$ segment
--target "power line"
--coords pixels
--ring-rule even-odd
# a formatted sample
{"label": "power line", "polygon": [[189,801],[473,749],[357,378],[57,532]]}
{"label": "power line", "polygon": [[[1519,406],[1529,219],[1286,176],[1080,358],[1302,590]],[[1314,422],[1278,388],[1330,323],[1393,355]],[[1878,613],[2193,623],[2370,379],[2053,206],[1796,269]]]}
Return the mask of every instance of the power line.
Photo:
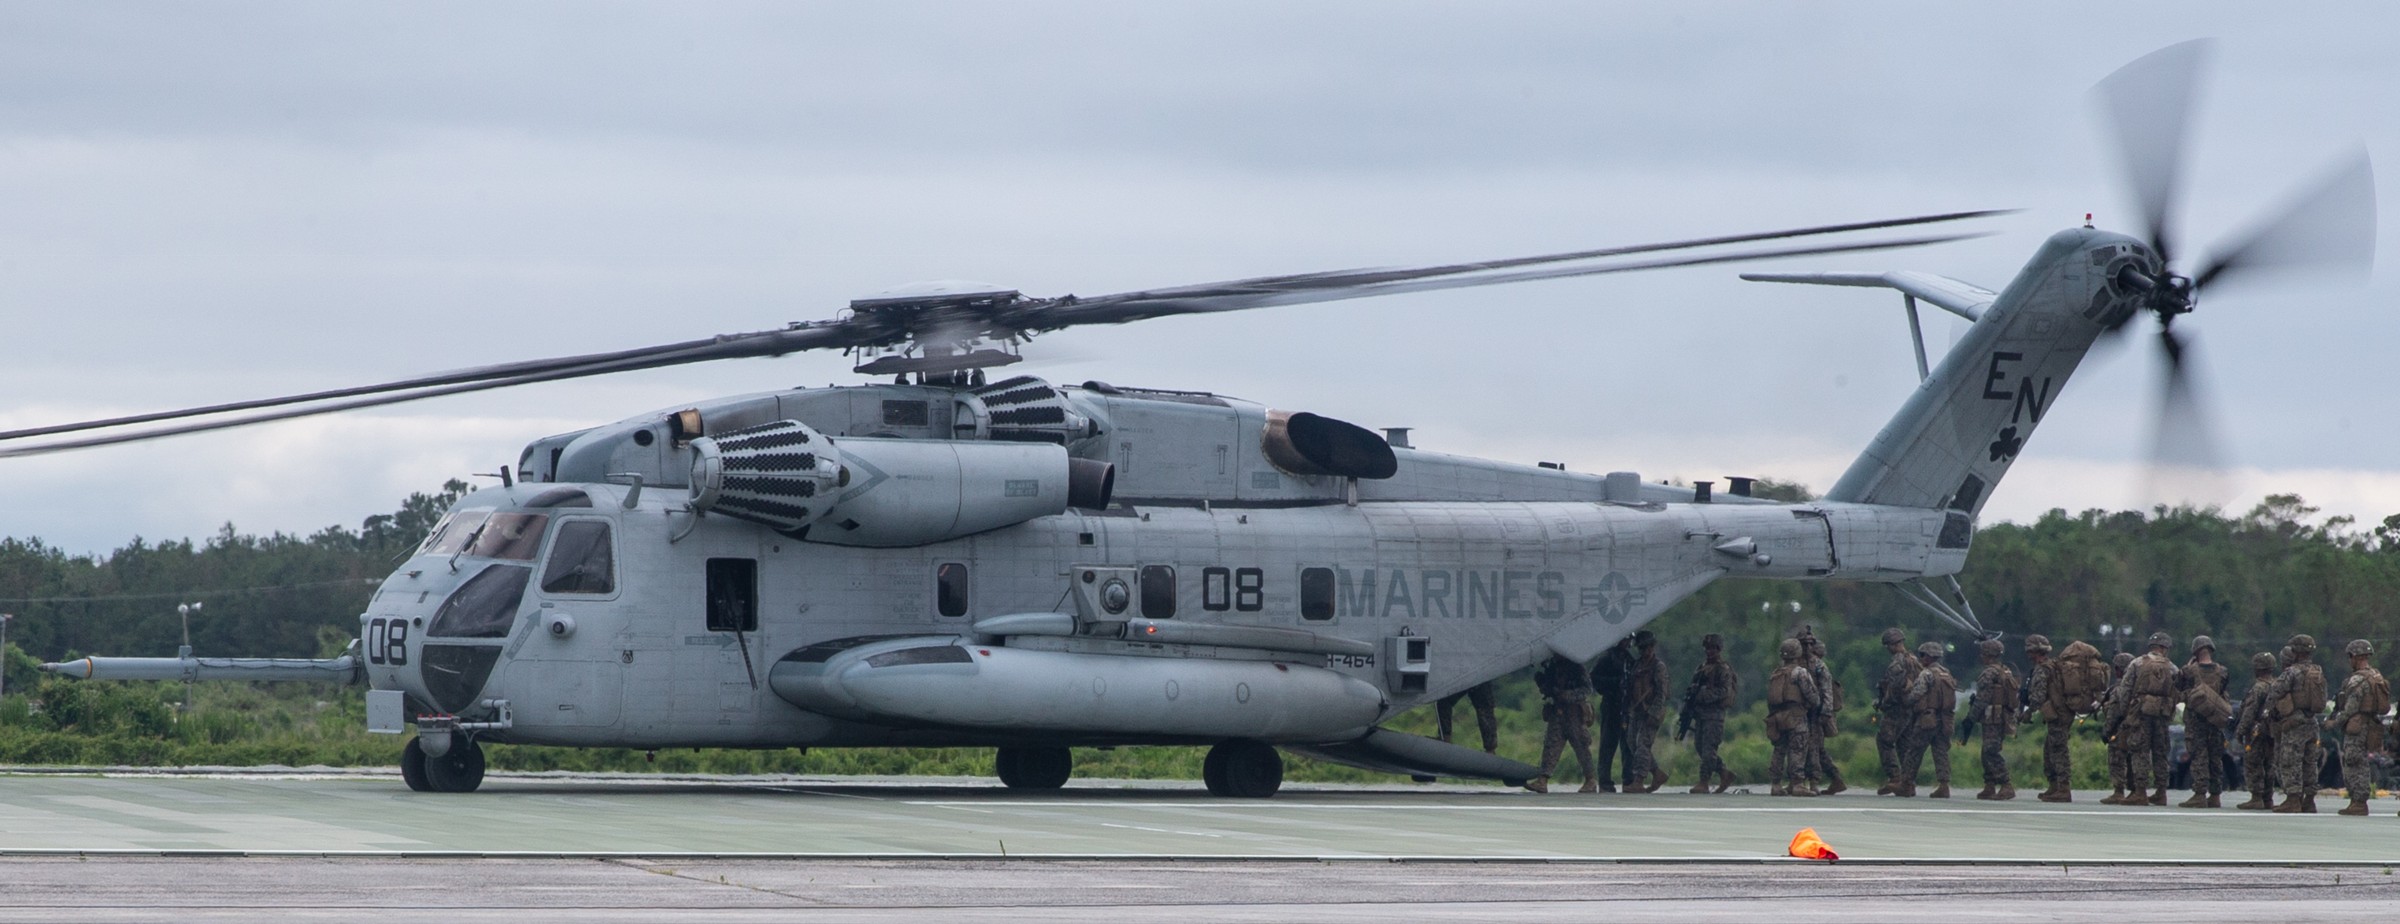
{"label": "power line", "polygon": [[308,588],[338,586],[375,586],[383,580],[376,578],[355,578],[335,580],[198,591],[176,591],[132,594],[80,595],[69,596],[0,598],[0,603],[15,604],[90,602],[125,601],[175,598],[194,599]]}

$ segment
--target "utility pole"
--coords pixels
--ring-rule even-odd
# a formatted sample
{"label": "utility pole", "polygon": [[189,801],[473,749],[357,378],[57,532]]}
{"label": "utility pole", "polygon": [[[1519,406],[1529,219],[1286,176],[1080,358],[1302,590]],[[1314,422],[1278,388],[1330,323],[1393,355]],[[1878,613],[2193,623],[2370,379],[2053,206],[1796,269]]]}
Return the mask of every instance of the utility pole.
{"label": "utility pole", "polygon": [[6,692],[5,673],[7,644],[6,639],[6,629],[9,622],[14,619],[13,614],[0,613],[0,695]]}
{"label": "utility pole", "polygon": [[[178,660],[188,661],[194,656],[189,633],[189,615],[203,607],[202,602],[193,602],[188,604],[178,603],[177,609],[182,625],[182,641],[178,654]],[[182,707],[178,714],[178,720],[191,709],[192,681],[187,671],[185,683],[186,690]]]}

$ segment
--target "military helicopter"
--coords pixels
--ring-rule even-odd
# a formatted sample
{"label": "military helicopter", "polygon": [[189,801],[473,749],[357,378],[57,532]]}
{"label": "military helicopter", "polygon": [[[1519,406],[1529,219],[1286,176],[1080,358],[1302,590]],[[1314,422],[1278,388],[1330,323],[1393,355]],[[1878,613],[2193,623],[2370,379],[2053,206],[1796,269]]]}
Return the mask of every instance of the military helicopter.
{"label": "military helicopter", "polygon": [[1749,478],[1687,487],[1428,452],[1353,423],[1208,393],[996,376],[1034,336],[1079,326],[1471,286],[1941,243],[1961,234],[1812,241],[1983,217],[1962,212],[1449,265],[1278,276],[1078,298],[966,283],[921,284],[859,300],[832,320],[608,353],[510,363],[360,387],[1,433],[0,441],[46,438],[0,456],[83,448],[457,393],[699,361],[841,349],[883,382],[730,396],[531,441],[497,486],[466,495],[372,596],[351,654],[328,660],[92,657],[45,668],[94,679],[327,679],[365,682],[371,731],[407,734],[402,773],[412,790],[468,793],[483,781],[483,742],[599,747],[992,746],[996,776],[1012,789],[1056,789],[1071,777],[1071,748],[1144,744],[1206,746],[1206,787],[1222,797],[1270,797],[1281,785],[1284,751],[1397,774],[1527,781],[1538,768],[1379,726],[1400,712],[1558,654],[1587,660],[1718,578],[1881,582],[1964,632],[1987,635],[1958,585],[1979,512],[2092,344],[2146,311],[2158,318],[2170,361],[2183,352],[2166,325],[2195,306],[2197,290],[2234,270],[2336,257],[2286,246],[2320,200],[2356,193],[2348,172],[2194,274],[2174,271],[2165,228],[2196,46],[2177,46],[2130,65],[2103,92],[2126,97],[2126,150],[2147,224],[2143,238],[2082,227],[2055,233],[2000,292],[1925,273],[1749,275],[1767,281],[1887,287],[1903,293],[1914,329],[1920,300],[1972,322],[1964,337],[1934,364],[1915,334],[1922,383],[1821,502],[1780,503],[1750,496]]}

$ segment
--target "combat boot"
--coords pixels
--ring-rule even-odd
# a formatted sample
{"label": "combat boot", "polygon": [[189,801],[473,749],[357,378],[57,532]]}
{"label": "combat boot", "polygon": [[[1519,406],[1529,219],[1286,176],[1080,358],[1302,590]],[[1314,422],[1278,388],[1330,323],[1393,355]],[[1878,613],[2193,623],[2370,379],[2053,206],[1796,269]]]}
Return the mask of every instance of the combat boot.
{"label": "combat boot", "polygon": [[2167,805],[2167,801],[2166,790],[2162,788],[2152,792],[2147,801],[2148,804],[2154,806],[2163,806]]}
{"label": "combat boot", "polygon": [[1898,783],[1888,781],[1879,787],[1876,794],[1880,796],[1897,794],[1898,788]]}
{"label": "combat boot", "polygon": [[2126,793],[2121,787],[2112,792],[2112,796],[2104,797],[2100,800],[2100,804],[2111,805],[2120,805],[2125,804],[2126,797]]}
{"label": "combat boot", "polygon": [[2120,805],[2143,805],[2148,803],[2147,789],[2139,787],[2130,789],[2114,803]]}
{"label": "combat boot", "polygon": [[2052,788],[2041,793],[2036,797],[2041,801],[2047,803],[2072,803],[2072,797],[2071,790],[2062,785],[2054,785]]}
{"label": "combat boot", "polygon": [[1771,786],[1769,796],[1784,796],[1788,794],[1788,783],[1781,781],[1777,781]]}
{"label": "combat boot", "polygon": [[2367,799],[2359,798],[2353,798],[2346,807],[2338,811],[2337,814],[2347,816],[2364,816],[2369,814]]}
{"label": "combat boot", "polygon": [[1724,793],[1735,784],[1735,779],[1729,770],[1721,770],[1718,781],[1713,792],[1720,794]]}
{"label": "combat boot", "polygon": [[1813,797],[1818,794],[1812,782],[1806,781],[1794,782],[1787,792],[1787,795],[1797,797]]}
{"label": "combat boot", "polygon": [[2318,813],[2318,811],[2315,800],[2316,791],[2312,790],[2303,795],[2303,813]]}
{"label": "combat boot", "polygon": [[1597,791],[1604,793],[1615,793],[1619,791],[1612,781],[1606,780],[1601,780],[1597,785]]}
{"label": "combat boot", "polygon": [[1532,792],[1546,794],[1549,790],[1546,777],[1539,777],[1528,781],[1524,784],[1523,788]]}
{"label": "combat boot", "polygon": [[1913,798],[1917,795],[1916,790],[1916,785],[1912,782],[1897,783],[1897,788],[1894,795],[1905,798]]}
{"label": "combat boot", "polygon": [[1950,784],[1946,781],[1942,781],[1933,792],[1929,794],[1929,798],[1940,799],[1946,799],[1951,798]]}
{"label": "combat boot", "polygon": [[2017,794],[2012,785],[2003,784],[1998,790],[1995,796],[1995,800],[2000,801],[2006,801],[2015,799]]}
{"label": "combat boot", "polygon": [[2209,796],[2204,792],[2196,791],[2188,798],[2176,805],[2181,808],[2206,808]]}
{"label": "combat boot", "polygon": [[1666,784],[1668,780],[1668,774],[1661,768],[1653,767],[1652,776],[1644,792],[1655,792]]}
{"label": "combat boot", "polygon": [[1985,786],[1975,796],[1976,800],[1990,801],[1996,799],[1996,787],[1988,781]]}
{"label": "combat boot", "polygon": [[2221,808],[2221,795],[2215,792],[2211,792],[2204,807],[2212,809]]}
{"label": "combat boot", "polygon": [[1597,781],[1587,776],[1578,791],[1578,792],[1586,795],[1598,792]]}
{"label": "combat boot", "polygon": [[1691,794],[1707,794],[1712,790],[1704,778],[1701,782],[1695,784],[1688,792]]}
{"label": "combat boot", "polygon": [[1837,794],[1846,791],[1848,788],[1845,782],[1837,778],[1832,781],[1830,785],[1819,793],[1820,795],[1829,796]]}
{"label": "combat boot", "polygon": [[2271,812],[2281,814],[2292,814],[2305,813],[2307,809],[2305,800],[2299,797],[2286,797],[2281,804],[2274,807]]}
{"label": "combat boot", "polygon": [[2237,810],[2266,810],[2273,808],[2273,801],[2270,794],[2261,792],[2254,792],[2249,800],[2237,805]]}

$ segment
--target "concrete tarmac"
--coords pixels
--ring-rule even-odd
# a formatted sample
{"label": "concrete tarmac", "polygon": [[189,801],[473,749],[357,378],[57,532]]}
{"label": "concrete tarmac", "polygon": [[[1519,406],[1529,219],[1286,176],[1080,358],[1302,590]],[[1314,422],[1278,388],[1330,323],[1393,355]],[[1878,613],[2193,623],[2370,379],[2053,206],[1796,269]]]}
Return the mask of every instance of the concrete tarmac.
{"label": "concrete tarmac", "polygon": [[[2370,818],[2100,806],[2091,792],[2070,803],[1903,800],[1858,793],[1804,800],[1750,794],[1540,795],[1481,786],[1293,786],[1272,800],[1220,800],[1187,783],[1078,781],[1054,793],[1016,793],[979,779],[495,775],[478,794],[412,794],[391,774],[345,772],[0,774],[0,921],[211,921],[276,915],[303,920],[352,920],[382,912],[431,912],[441,921],[608,921],[1185,920],[1920,920],[1939,914],[1977,920],[2385,919],[2400,891],[2400,821],[2394,800],[2379,800]],[[1793,832],[1813,826],[1845,859],[1833,866],[1782,857]]]}

